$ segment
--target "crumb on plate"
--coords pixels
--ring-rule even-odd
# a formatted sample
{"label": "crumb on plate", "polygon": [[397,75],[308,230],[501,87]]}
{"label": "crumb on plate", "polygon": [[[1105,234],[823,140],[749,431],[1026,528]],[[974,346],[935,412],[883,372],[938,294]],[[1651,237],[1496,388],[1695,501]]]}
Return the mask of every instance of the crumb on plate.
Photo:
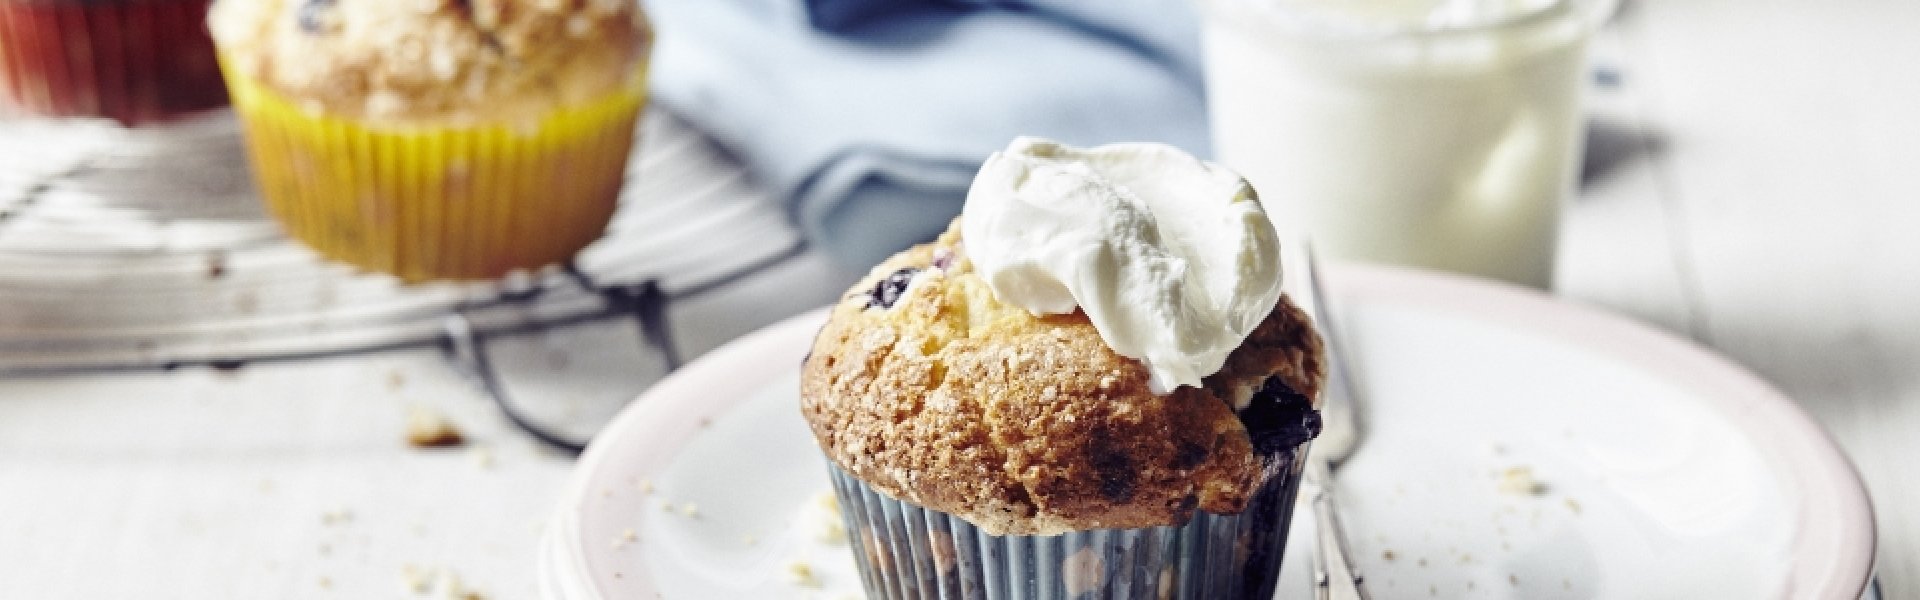
{"label": "crumb on plate", "polygon": [[801,560],[796,560],[788,564],[787,571],[793,583],[798,586],[812,588],[820,588],[821,584],[809,563]]}
{"label": "crumb on plate", "polygon": [[1543,483],[1536,479],[1531,468],[1526,466],[1517,466],[1508,468],[1501,472],[1497,488],[1500,492],[1514,495],[1533,496],[1540,496],[1546,494],[1548,487]]}

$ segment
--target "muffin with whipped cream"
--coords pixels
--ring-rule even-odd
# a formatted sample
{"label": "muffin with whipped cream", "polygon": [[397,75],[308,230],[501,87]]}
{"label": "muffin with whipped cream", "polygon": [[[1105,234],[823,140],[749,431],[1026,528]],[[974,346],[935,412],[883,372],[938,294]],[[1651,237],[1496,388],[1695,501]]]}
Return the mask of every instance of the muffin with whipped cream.
{"label": "muffin with whipped cream", "polygon": [[1320,429],[1314,402],[1323,378],[1322,344],[1308,318],[1281,294],[1278,240],[1253,191],[1240,176],[1162,144],[1121,144],[1081,149],[1025,137],[986,161],[971,188],[963,216],[935,242],[905,251],[880,264],[834,308],[803,367],[800,407],[828,459],[869,598],[1269,598],[1272,594],[1306,444]]}
{"label": "muffin with whipped cream", "polygon": [[646,99],[645,72],[653,35],[637,3],[626,0],[218,0],[208,18],[237,112],[245,126],[255,178],[269,207],[290,233],[331,258],[412,280],[491,278],[563,261],[603,234],[616,205],[633,142],[634,126]]}

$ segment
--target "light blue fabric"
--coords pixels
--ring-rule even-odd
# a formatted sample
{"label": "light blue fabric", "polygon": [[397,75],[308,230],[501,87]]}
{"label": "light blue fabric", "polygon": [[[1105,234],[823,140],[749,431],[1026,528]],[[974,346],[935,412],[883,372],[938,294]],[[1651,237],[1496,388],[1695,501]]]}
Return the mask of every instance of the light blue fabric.
{"label": "light blue fabric", "polygon": [[1161,141],[1203,154],[1209,149],[1197,56],[1197,18],[1185,0],[646,0],[658,33],[652,72],[655,97],[732,150],[787,203],[791,215],[817,246],[847,266],[863,268],[910,244],[931,239],[959,212],[969,182],[980,161],[1018,135],[1041,135],[1080,145],[1127,141]]}

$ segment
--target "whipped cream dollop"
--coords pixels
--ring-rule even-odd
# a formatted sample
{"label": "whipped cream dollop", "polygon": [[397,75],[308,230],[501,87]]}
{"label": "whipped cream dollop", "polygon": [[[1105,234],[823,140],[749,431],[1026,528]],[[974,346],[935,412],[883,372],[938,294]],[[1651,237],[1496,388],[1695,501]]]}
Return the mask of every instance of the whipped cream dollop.
{"label": "whipped cream dollop", "polygon": [[1081,149],[1042,139],[1022,137],[987,160],[971,185],[963,213],[962,234],[969,257],[998,299],[1038,315],[1084,311],[1107,344],[1118,354],[1142,361],[1149,372],[1152,392],[1163,395],[1182,385],[1199,386],[1202,378],[1219,371],[1228,356],[1274,308],[1280,295],[1279,241],[1250,183],[1233,172],[1164,144],[1128,143]]}

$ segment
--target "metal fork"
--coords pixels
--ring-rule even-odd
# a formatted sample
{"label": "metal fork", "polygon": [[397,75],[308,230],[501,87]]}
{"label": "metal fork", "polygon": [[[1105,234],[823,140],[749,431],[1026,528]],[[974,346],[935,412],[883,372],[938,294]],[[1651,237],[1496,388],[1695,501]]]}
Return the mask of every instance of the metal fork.
{"label": "metal fork", "polygon": [[1370,600],[1361,575],[1353,564],[1335,502],[1332,472],[1358,445],[1361,433],[1357,419],[1356,398],[1340,344],[1339,325],[1327,302],[1318,273],[1318,263],[1309,244],[1302,244],[1301,270],[1305,271],[1310,293],[1295,299],[1314,320],[1324,340],[1328,379],[1321,395],[1322,432],[1312,443],[1304,469],[1304,478],[1311,491],[1310,500],[1316,520],[1316,550],[1313,555],[1315,594],[1319,600]]}

